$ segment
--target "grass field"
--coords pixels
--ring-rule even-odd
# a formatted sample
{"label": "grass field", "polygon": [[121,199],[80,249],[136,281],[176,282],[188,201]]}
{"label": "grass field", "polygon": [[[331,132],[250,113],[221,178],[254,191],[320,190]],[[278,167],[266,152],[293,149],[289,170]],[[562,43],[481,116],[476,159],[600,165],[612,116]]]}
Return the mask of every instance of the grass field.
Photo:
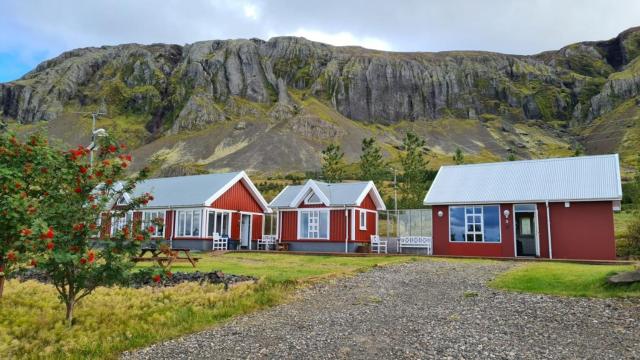
{"label": "grass field", "polygon": [[235,316],[280,303],[287,300],[296,287],[324,278],[352,274],[380,265],[410,261],[410,257],[355,257],[303,256],[280,254],[238,253],[219,256],[199,254],[203,258],[196,269],[183,264],[173,267],[173,271],[202,271],[221,270],[228,273],[252,275],[262,279],[257,283],[240,284],[225,292],[222,285],[183,284],[170,288],[100,288],[92,295],[82,300],[76,311],[76,324],[70,329],[63,324],[64,309],[57,299],[53,287],[32,281],[26,282],[8,281],[0,306],[0,358],[116,358],[120,352],[200,330]]}
{"label": "grass field", "polygon": [[501,289],[522,292],[567,296],[590,297],[640,297],[640,284],[615,286],[606,283],[606,278],[615,273],[633,270],[633,266],[627,265],[593,265],[562,263],[545,263],[525,263],[500,275],[490,283],[490,286]]}

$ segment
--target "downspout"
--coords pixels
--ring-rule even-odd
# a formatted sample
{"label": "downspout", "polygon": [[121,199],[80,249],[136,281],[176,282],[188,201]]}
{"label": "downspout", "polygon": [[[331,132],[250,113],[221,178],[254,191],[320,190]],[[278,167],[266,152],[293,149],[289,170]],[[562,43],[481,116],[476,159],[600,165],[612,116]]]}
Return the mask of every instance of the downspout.
{"label": "downspout", "polygon": [[169,211],[171,212],[172,216],[172,224],[170,238],[170,248],[173,249],[173,243],[175,231],[175,225],[176,221],[177,211],[173,211],[171,207],[169,207]]}
{"label": "downspout", "polygon": [[345,253],[348,253],[348,248],[349,230],[348,211],[346,205],[344,205],[345,221]]}
{"label": "downspout", "polygon": [[545,203],[546,207],[547,227],[548,244],[549,258],[553,260],[552,253],[552,241],[551,234],[550,213],[549,203],[548,199]]}

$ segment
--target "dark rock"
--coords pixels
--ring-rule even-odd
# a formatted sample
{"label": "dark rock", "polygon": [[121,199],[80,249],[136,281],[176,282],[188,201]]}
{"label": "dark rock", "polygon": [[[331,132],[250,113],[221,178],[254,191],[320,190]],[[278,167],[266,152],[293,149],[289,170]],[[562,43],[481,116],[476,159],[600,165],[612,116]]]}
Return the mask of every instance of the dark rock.
{"label": "dark rock", "polygon": [[636,271],[625,272],[621,273],[611,276],[607,279],[610,284],[629,284],[637,282],[640,282],[640,270],[634,270]]}

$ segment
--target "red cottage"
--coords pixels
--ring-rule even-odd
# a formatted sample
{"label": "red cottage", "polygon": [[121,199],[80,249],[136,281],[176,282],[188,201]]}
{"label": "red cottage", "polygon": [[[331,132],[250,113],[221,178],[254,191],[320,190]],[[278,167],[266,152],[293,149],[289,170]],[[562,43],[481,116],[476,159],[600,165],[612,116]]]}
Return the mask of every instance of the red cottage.
{"label": "red cottage", "polygon": [[[126,219],[117,220],[110,224],[104,224],[102,229],[107,229],[113,234],[132,220],[142,220],[142,227],[147,227],[156,218],[163,218],[165,226],[157,227],[155,236],[163,238],[172,243],[172,247],[199,250],[212,250],[214,232],[229,239],[230,245],[249,249],[256,248],[255,242],[263,236],[264,214],[271,211],[265,200],[244,171],[240,172],[150,179],[136,185],[134,197],[146,193],[151,193],[154,199],[141,210],[127,215]],[[126,194],[120,201],[128,201]]]}
{"label": "red cottage", "polygon": [[372,235],[377,235],[378,227],[378,210],[385,210],[385,205],[373,182],[327,183],[312,180],[308,180],[304,185],[294,186],[288,186],[271,202],[270,207],[277,211],[278,225],[278,238],[281,243],[288,243],[290,251],[353,252],[359,243],[369,243]]}
{"label": "red cottage", "polygon": [[538,257],[543,258],[608,260],[616,258],[613,211],[619,210],[622,196],[618,154],[538,160],[533,160],[441,167],[423,203],[432,206],[433,230],[433,254],[440,255],[484,256],[491,257]]}

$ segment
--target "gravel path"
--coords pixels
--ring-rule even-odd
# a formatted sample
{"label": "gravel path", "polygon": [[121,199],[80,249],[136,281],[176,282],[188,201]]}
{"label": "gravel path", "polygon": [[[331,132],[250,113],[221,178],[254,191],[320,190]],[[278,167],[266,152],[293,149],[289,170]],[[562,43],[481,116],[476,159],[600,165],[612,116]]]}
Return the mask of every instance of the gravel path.
{"label": "gravel path", "polygon": [[222,326],[123,355],[132,359],[179,359],[196,358],[243,359],[248,358],[327,359],[423,359],[427,358],[478,359],[541,359],[551,358],[574,359],[603,359],[640,358],[640,300],[606,300],[556,297],[502,292],[487,288],[485,282],[514,264],[507,262],[485,264],[421,261],[413,263],[380,268],[349,278],[345,278],[300,291],[297,300],[265,311],[238,318]]}

